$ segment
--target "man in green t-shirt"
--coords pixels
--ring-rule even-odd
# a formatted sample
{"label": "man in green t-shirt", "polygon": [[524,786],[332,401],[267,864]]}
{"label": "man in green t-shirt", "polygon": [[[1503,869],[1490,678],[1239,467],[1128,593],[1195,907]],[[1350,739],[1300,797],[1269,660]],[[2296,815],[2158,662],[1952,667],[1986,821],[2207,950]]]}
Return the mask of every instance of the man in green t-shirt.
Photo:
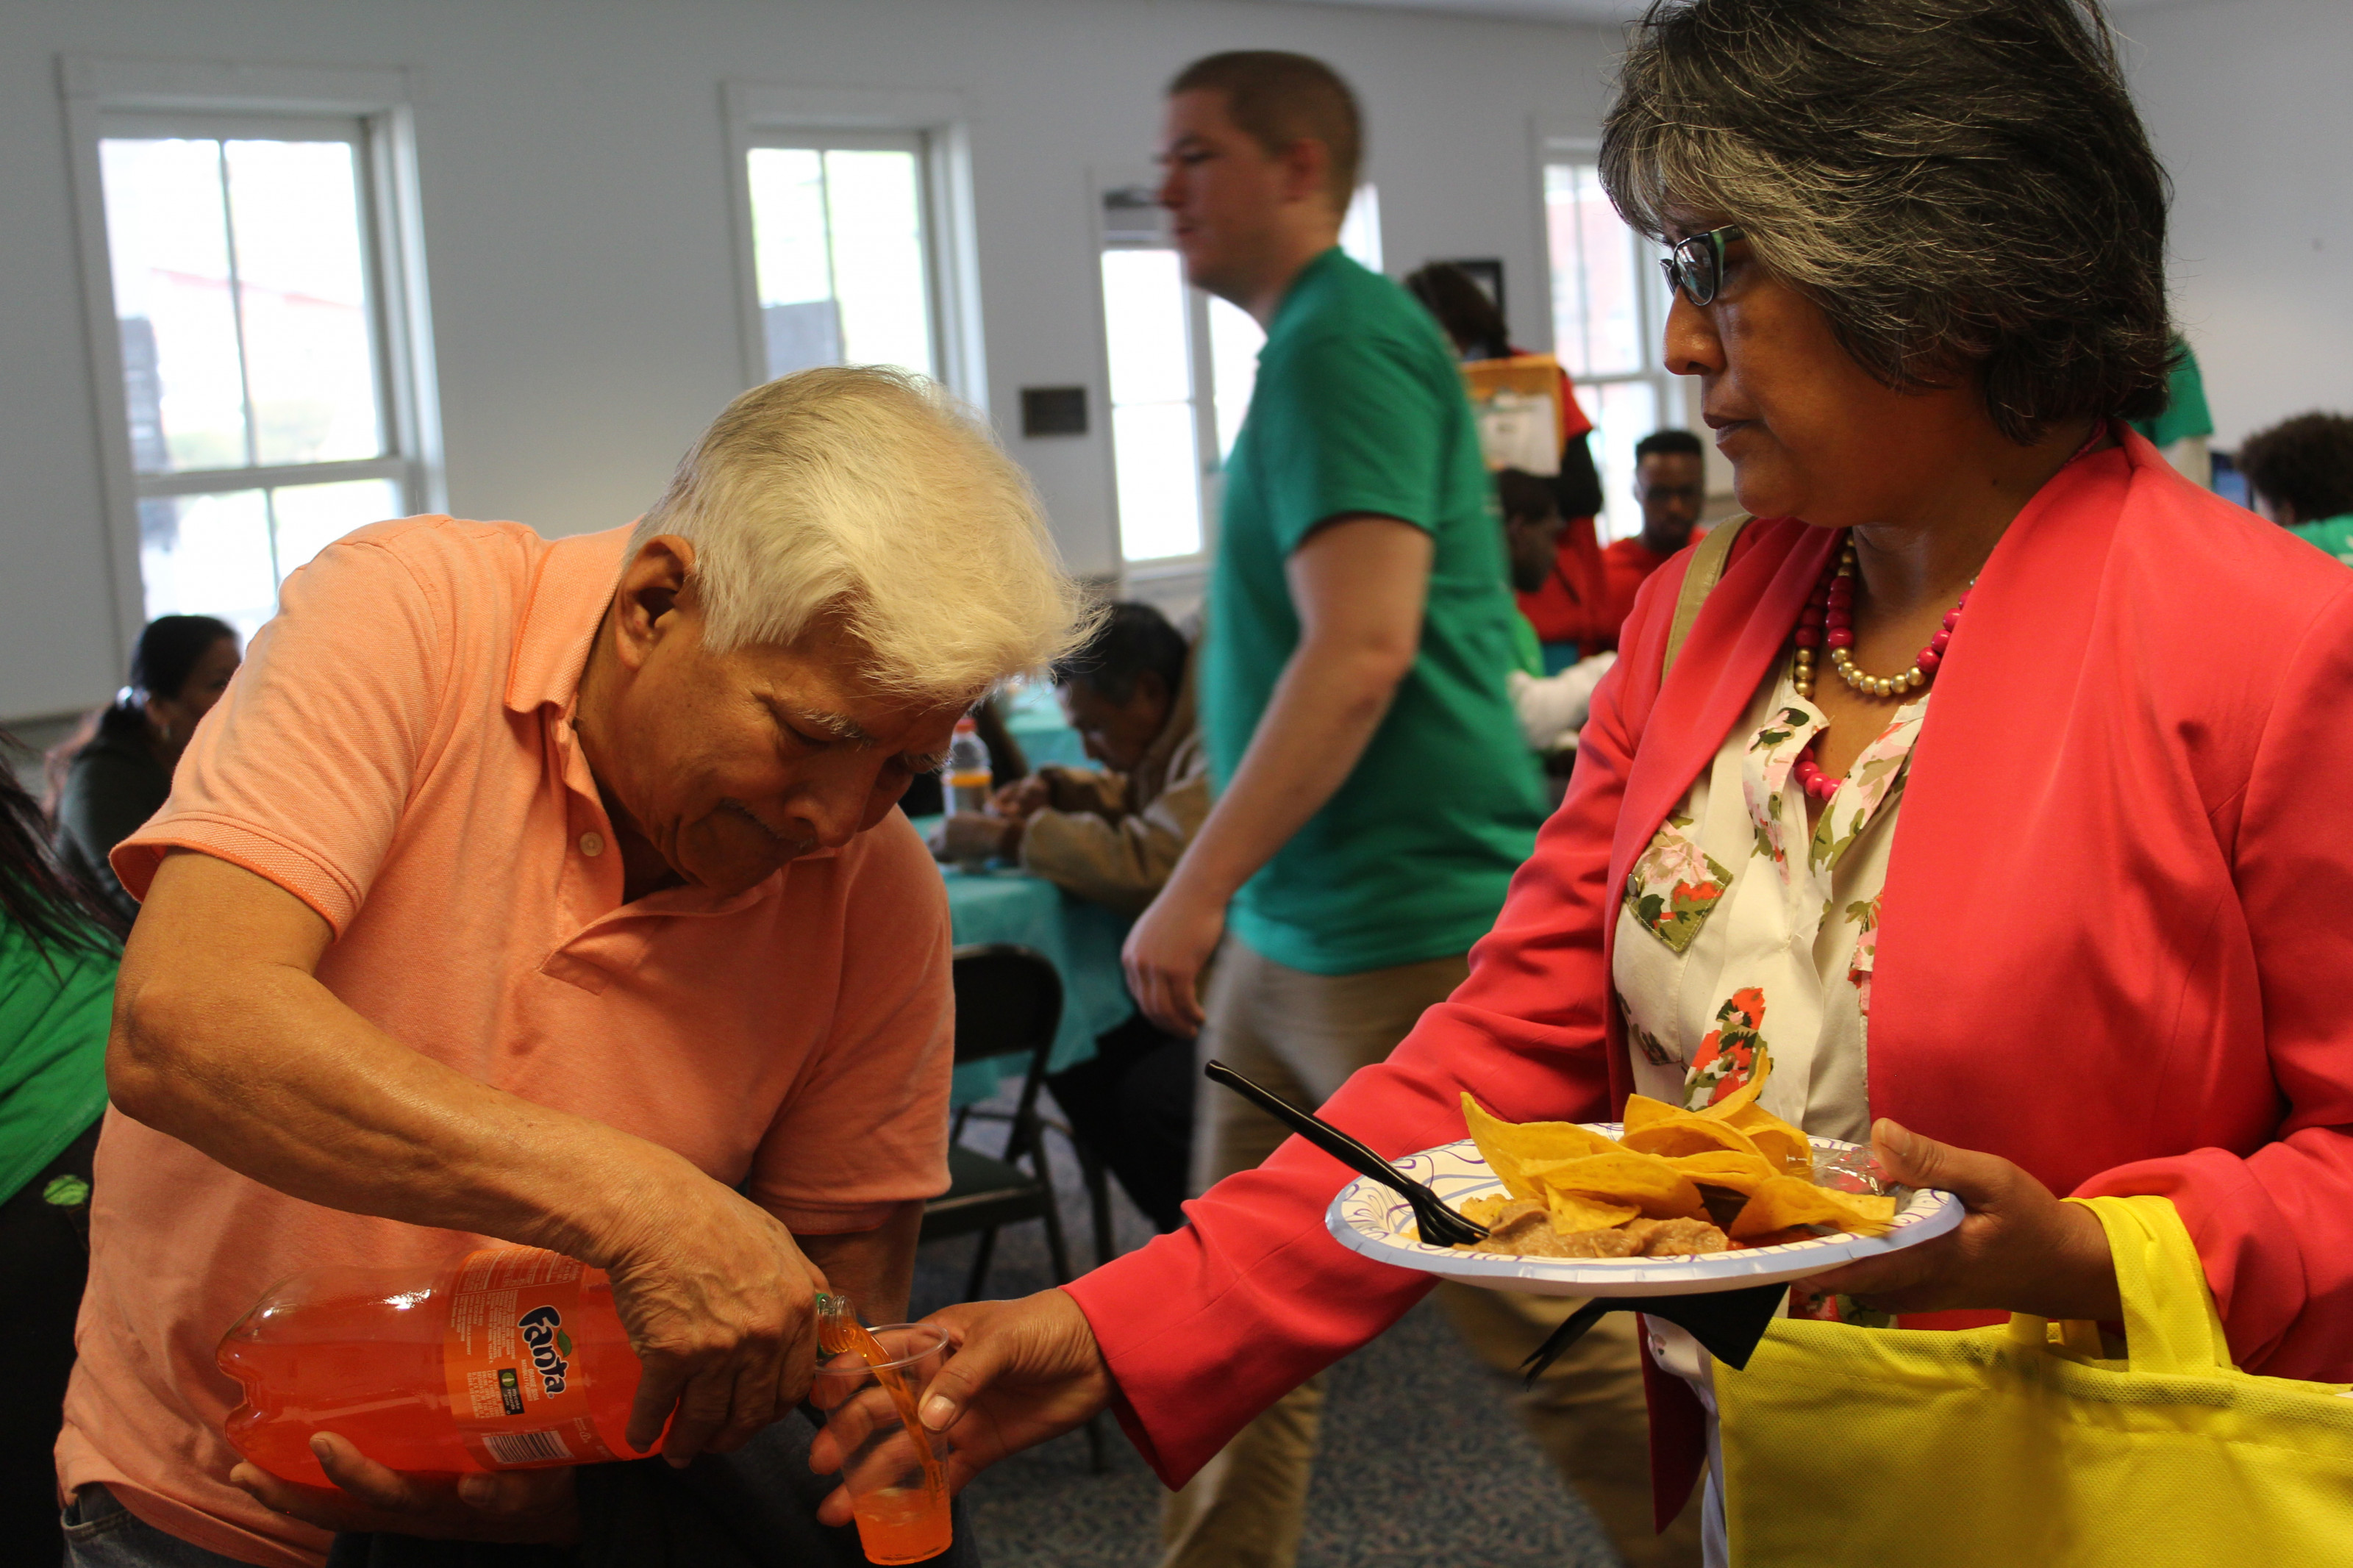
{"label": "man in green t-shirt", "polygon": [[2246,438],[2236,458],[2258,510],[2327,552],[2353,565],[2353,416],[2316,412],[2293,417]]}
{"label": "man in green t-shirt", "polygon": [[[1229,457],[1200,667],[1201,725],[1219,798],[1157,899],[1136,921],[1124,952],[1131,989],[1150,1017],[1298,1104],[1321,1104],[1354,1071],[1384,1058],[1419,1017],[1466,977],[1468,950],[1491,927],[1545,811],[1541,769],[1521,739],[1504,682],[1515,651],[1502,531],[1460,373],[1434,322],[1401,289],[1342,253],[1337,234],[1356,185],[1361,125],[1350,90],[1325,65],[1296,55],[1250,52],[1210,57],[1187,68],[1169,88],[1160,195],[1191,282],[1248,310],[1266,330],[1250,407]],[[1322,1394],[1313,1382],[1258,1418],[1176,1496],[1164,1522],[1169,1568],[1282,1568],[1295,1557]],[[1195,1187],[1258,1165],[1283,1139],[1282,1128],[1234,1096],[1208,1089],[1197,1115]],[[1631,1473],[1622,1490],[1643,1493],[1639,1422],[1611,1422],[1583,1389],[1577,1427]],[[1640,1412],[1630,1340],[1591,1383]],[[1472,1340],[1509,1341],[1513,1361],[1543,1336],[1516,1322]],[[1219,955],[1205,1002],[1198,988],[1213,952]]]}

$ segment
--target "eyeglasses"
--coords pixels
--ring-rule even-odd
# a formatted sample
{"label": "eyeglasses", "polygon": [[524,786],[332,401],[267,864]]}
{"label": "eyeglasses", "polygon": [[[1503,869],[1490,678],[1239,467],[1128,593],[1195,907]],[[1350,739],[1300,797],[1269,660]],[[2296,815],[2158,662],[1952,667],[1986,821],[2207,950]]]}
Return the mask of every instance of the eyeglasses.
{"label": "eyeglasses", "polygon": [[1680,289],[1694,306],[1704,307],[1712,303],[1722,283],[1725,250],[1731,242],[1746,237],[1743,230],[1736,226],[1727,226],[1689,237],[1674,246],[1659,262],[1671,289]]}

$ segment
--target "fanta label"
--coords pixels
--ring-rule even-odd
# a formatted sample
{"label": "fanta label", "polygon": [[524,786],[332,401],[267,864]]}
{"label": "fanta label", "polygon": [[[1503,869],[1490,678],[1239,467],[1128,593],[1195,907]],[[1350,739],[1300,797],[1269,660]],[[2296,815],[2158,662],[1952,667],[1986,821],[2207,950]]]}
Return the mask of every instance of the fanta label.
{"label": "fanta label", "polygon": [[456,1425],[469,1449],[488,1468],[503,1468],[596,1462],[618,1458],[595,1430],[587,1394],[596,1370],[584,1362],[565,1324],[579,1320],[582,1264],[541,1248],[496,1248],[471,1252],[454,1270],[443,1362]]}

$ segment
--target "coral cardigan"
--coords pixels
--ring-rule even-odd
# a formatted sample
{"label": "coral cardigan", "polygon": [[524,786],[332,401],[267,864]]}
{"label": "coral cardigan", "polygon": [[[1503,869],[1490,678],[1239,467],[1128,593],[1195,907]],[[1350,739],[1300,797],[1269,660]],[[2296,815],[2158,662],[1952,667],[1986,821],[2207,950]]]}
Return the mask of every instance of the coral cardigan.
{"label": "coral cardigan", "polygon": [[[2069,465],[2018,516],[1989,560],[1956,633],[1914,756],[1884,894],[1869,1041],[1872,1108],[1931,1137],[2011,1159],[2062,1194],[2163,1194],[2177,1203],[2197,1244],[2235,1357],[2249,1371],[2353,1383],[2353,572],[2184,480],[2137,434],[2121,445]],[[1324,1109],[1329,1118],[1391,1157],[1461,1138],[1464,1088],[1510,1120],[1612,1116],[1630,1089],[1627,1052],[1611,983],[1613,919],[1629,866],[1710,760],[1783,648],[1835,536],[1782,519],[1749,526],[1662,686],[1662,654],[1689,552],[1646,584],[1626,631],[1623,658],[1598,691],[1572,782],[1457,993],[1428,1014],[1386,1063],[1356,1073]],[[1177,1484],[1281,1393],[1381,1331],[1423,1295],[1430,1277],[1362,1258],[1325,1234],[1324,1207],[1350,1173],[1297,1139],[1188,1206],[1191,1224],[1067,1287],[1092,1324],[1121,1392],[1123,1424],[1164,1479]],[[1665,1511],[1680,1507],[1700,1462],[1699,1409],[1681,1383],[1651,1375],[1653,1472]]]}

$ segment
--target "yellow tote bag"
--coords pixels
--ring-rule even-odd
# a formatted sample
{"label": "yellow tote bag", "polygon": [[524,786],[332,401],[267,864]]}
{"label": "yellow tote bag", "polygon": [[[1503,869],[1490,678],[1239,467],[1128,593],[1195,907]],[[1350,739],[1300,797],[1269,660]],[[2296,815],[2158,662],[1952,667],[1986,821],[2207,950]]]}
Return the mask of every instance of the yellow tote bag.
{"label": "yellow tote bag", "polygon": [[2104,1360],[2094,1327],[2016,1315],[2008,1325],[1958,1332],[1866,1329],[1811,1321],[1777,1321],[1745,1371],[1713,1369],[1720,1416],[1729,1555],[1735,1568],[2137,1568],[2353,1564],[2353,1400],[2343,1386],[2258,1376],[2234,1369],[2192,1243],[2168,1199],[2086,1199],[2108,1232],[2124,1307],[2128,1360]]}

